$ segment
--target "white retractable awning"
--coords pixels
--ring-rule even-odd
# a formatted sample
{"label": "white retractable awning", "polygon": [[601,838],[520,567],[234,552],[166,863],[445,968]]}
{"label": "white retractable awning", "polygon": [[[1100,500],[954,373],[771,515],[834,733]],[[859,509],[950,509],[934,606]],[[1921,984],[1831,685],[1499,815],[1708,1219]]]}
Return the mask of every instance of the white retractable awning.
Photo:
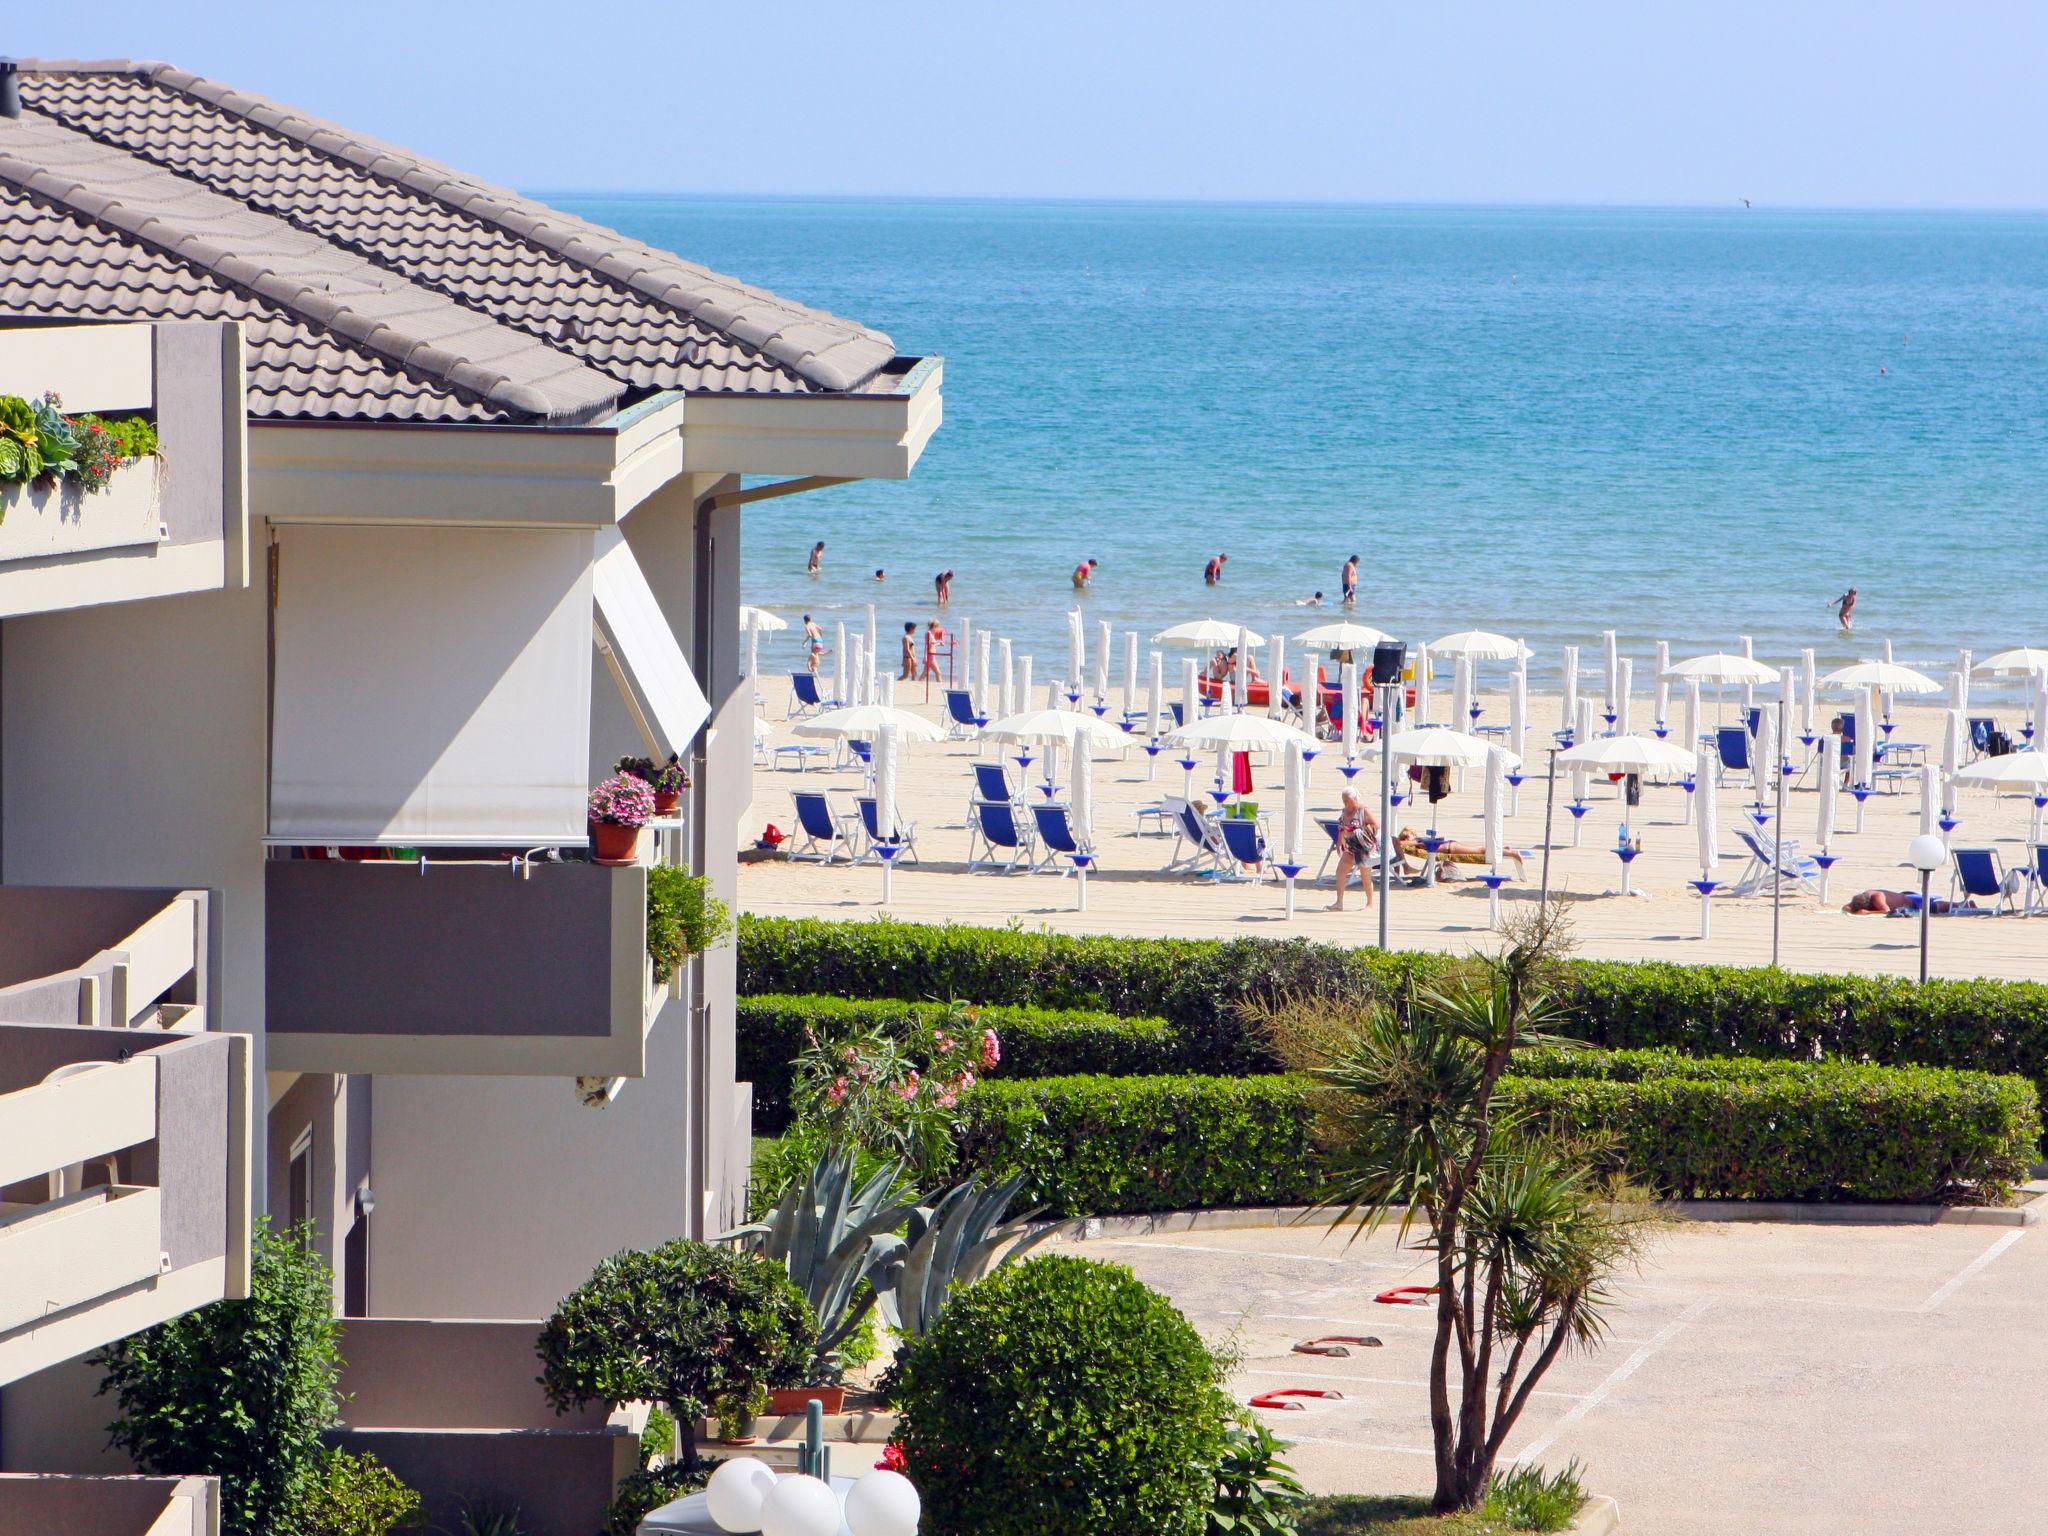
{"label": "white retractable awning", "polygon": [[291,525],[279,527],[269,836],[297,844],[571,844],[586,838],[593,606],[593,533],[588,530],[509,530]]}
{"label": "white retractable awning", "polygon": [[683,754],[710,715],[710,707],[630,547],[616,528],[596,532],[595,593],[597,627],[628,700],[651,736],[654,755]]}

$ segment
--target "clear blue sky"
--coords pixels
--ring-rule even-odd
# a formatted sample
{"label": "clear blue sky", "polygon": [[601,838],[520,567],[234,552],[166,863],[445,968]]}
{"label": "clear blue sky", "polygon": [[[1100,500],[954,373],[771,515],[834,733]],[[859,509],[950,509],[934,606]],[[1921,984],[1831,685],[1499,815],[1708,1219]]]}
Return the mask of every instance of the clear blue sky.
{"label": "clear blue sky", "polygon": [[3,45],[25,54],[167,58],[519,187],[724,192],[1411,201],[1483,201],[2029,207],[2048,206],[2048,5],[2038,0],[1554,0],[1425,0],[1407,5],[1185,0],[995,0],[599,4],[359,0],[313,6],[266,0],[104,1],[13,8]]}

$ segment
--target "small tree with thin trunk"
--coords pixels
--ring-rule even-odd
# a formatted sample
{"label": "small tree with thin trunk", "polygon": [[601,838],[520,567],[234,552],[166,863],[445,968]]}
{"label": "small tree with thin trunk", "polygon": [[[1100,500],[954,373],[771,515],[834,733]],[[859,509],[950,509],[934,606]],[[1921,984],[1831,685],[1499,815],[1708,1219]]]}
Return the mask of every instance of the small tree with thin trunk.
{"label": "small tree with thin trunk", "polygon": [[1648,1202],[1597,1173],[1600,1148],[1558,1138],[1513,1117],[1495,1101],[1495,1090],[1518,1048],[1561,1045],[1546,971],[1565,944],[1558,908],[1510,925],[1508,947],[1438,990],[1418,992],[1399,1005],[1292,998],[1260,1012],[1283,1055],[1320,1081],[1319,1108],[1340,1160],[1333,1225],[1354,1224],[1354,1237],[1397,1219],[1402,1241],[1435,1257],[1435,1326],[1429,1372],[1437,1510],[1470,1510],[1484,1501],[1501,1449],[1543,1376],[1565,1349],[1597,1346],[1604,1334],[1605,1285],[1617,1271],[1636,1262],[1659,1215]]}

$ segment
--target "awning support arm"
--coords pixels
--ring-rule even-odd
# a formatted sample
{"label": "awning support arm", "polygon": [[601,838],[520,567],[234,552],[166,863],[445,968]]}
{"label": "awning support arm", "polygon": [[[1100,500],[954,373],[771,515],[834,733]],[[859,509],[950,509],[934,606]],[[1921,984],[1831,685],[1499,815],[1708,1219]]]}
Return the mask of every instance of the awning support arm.
{"label": "awning support arm", "polygon": [[712,511],[851,482],[854,477],[806,476],[739,490],[717,493],[705,503]]}

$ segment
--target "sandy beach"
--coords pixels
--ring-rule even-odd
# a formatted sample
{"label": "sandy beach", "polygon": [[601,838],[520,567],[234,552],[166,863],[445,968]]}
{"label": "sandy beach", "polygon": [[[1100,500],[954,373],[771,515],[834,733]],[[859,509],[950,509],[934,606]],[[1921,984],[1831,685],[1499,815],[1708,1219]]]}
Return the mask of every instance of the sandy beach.
{"label": "sandy beach", "polygon": [[[966,872],[972,762],[994,750],[950,740],[902,745],[899,807],[916,832],[918,860],[898,863],[887,912],[906,920],[1022,925],[1075,933],[1300,937],[1362,945],[1378,943],[1378,916],[1354,885],[1343,912],[1329,912],[1333,883],[1302,878],[1291,922],[1280,882],[1236,883],[1163,872],[1174,838],[1139,832],[1136,811],[1182,789],[1183,773],[1164,753],[1150,777],[1142,749],[1097,757],[1092,780],[1100,864],[1089,876],[1085,912],[1072,875]],[[1761,965],[1771,962],[1772,902],[1766,897],[1714,899],[1708,939],[1701,939],[1696,828],[1686,823],[1686,794],[1679,786],[1645,784],[1640,807],[1623,807],[1616,787],[1597,777],[1575,847],[1568,777],[1558,783],[1551,852],[1550,890],[1574,902],[1577,952],[1588,958]],[[1912,975],[1918,966],[1918,922],[1844,914],[1840,904],[1863,888],[1906,889],[1917,881],[1902,859],[1921,818],[1916,784],[1867,800],[1860,832],[1854,799],[1840,795],[1827,902],[1787,889],[1778,911],[1780,962],[1791,970]],[[882,913],[879,867],[776,859],[740,865],[739,901],[746,912],[855,919]],[[2048,923],[2007,916],[1950,916],[1931,922],[1931,974],[2034,979],[2048,961]],[[1493,944],[1484,886],[1457,878],[1429,889],[1393,890],[1389,942],[1396,948],[1465,951]],[[1504,887],[1501,907],[1538,900],[1546,785],[1540,749],[1558,723],[1558,696],[1529,697],[1530,774],[1507,821],[1507,845],[1527,852],[1527,876]],[[859,769],[795,771],[757,764],[748,811],[736,832],[744,851],[771,821],[786,831],[794,825],[792,789],[825,789],[849,813],[862,782]],[[1963,788],[1954,844],[1993,847],[2008,868],[2026,862],[2031,800]],[[1720,787],[1720,880],[1736,881],[1748,857],[1734,834],[1746,824],[1749,791],[1740,780]],[[1439,833],[1478,841],[1482,835],[1479,773],[1435,808]],[[1817,773],[1808,773],[1786,793],[1786,834],[1816,852]],[[794,742],[786,674],[758,679],[769,747]],[[1310,812],[1335,814],[1342,779],[1334,749],[1311,764]],[[1900,700],[1895,741],[1937,743],[1941,710]],[[1615,840],[1623,815],[1643,847],[1630,872],[1634,894],[1623,898]],[[1277,813],[1282,799],[1279,761],[1256,766],[1257,798]],[[897,704],[940,720],[938,692],[902,683]],[[1505,693],[1479,692],[1483,723],[1506,720]],[[1395,825],[1423,829],[1426,809],[1411,802],[1395,812]],[[1322,860],[1326,839],[1310,825],[1310,873]],[[1357,780],[1377,804],[1377,758]],[[1635,703],[1637,728],[1647,730],[1648,701]],[[1210,779],[1207,763],[1194,774],[1198,792]],[[1440,723],[1449,711],[1441,693],[1432,713]],[[1947,871],[1936,876],[1934,894],[1946,895]],[[1821,725],[1838,705],[1822,700]],[[1725,718],[1738,718],[1732,689]],[[1717,718],[1704,704],[1703,728]]]}

